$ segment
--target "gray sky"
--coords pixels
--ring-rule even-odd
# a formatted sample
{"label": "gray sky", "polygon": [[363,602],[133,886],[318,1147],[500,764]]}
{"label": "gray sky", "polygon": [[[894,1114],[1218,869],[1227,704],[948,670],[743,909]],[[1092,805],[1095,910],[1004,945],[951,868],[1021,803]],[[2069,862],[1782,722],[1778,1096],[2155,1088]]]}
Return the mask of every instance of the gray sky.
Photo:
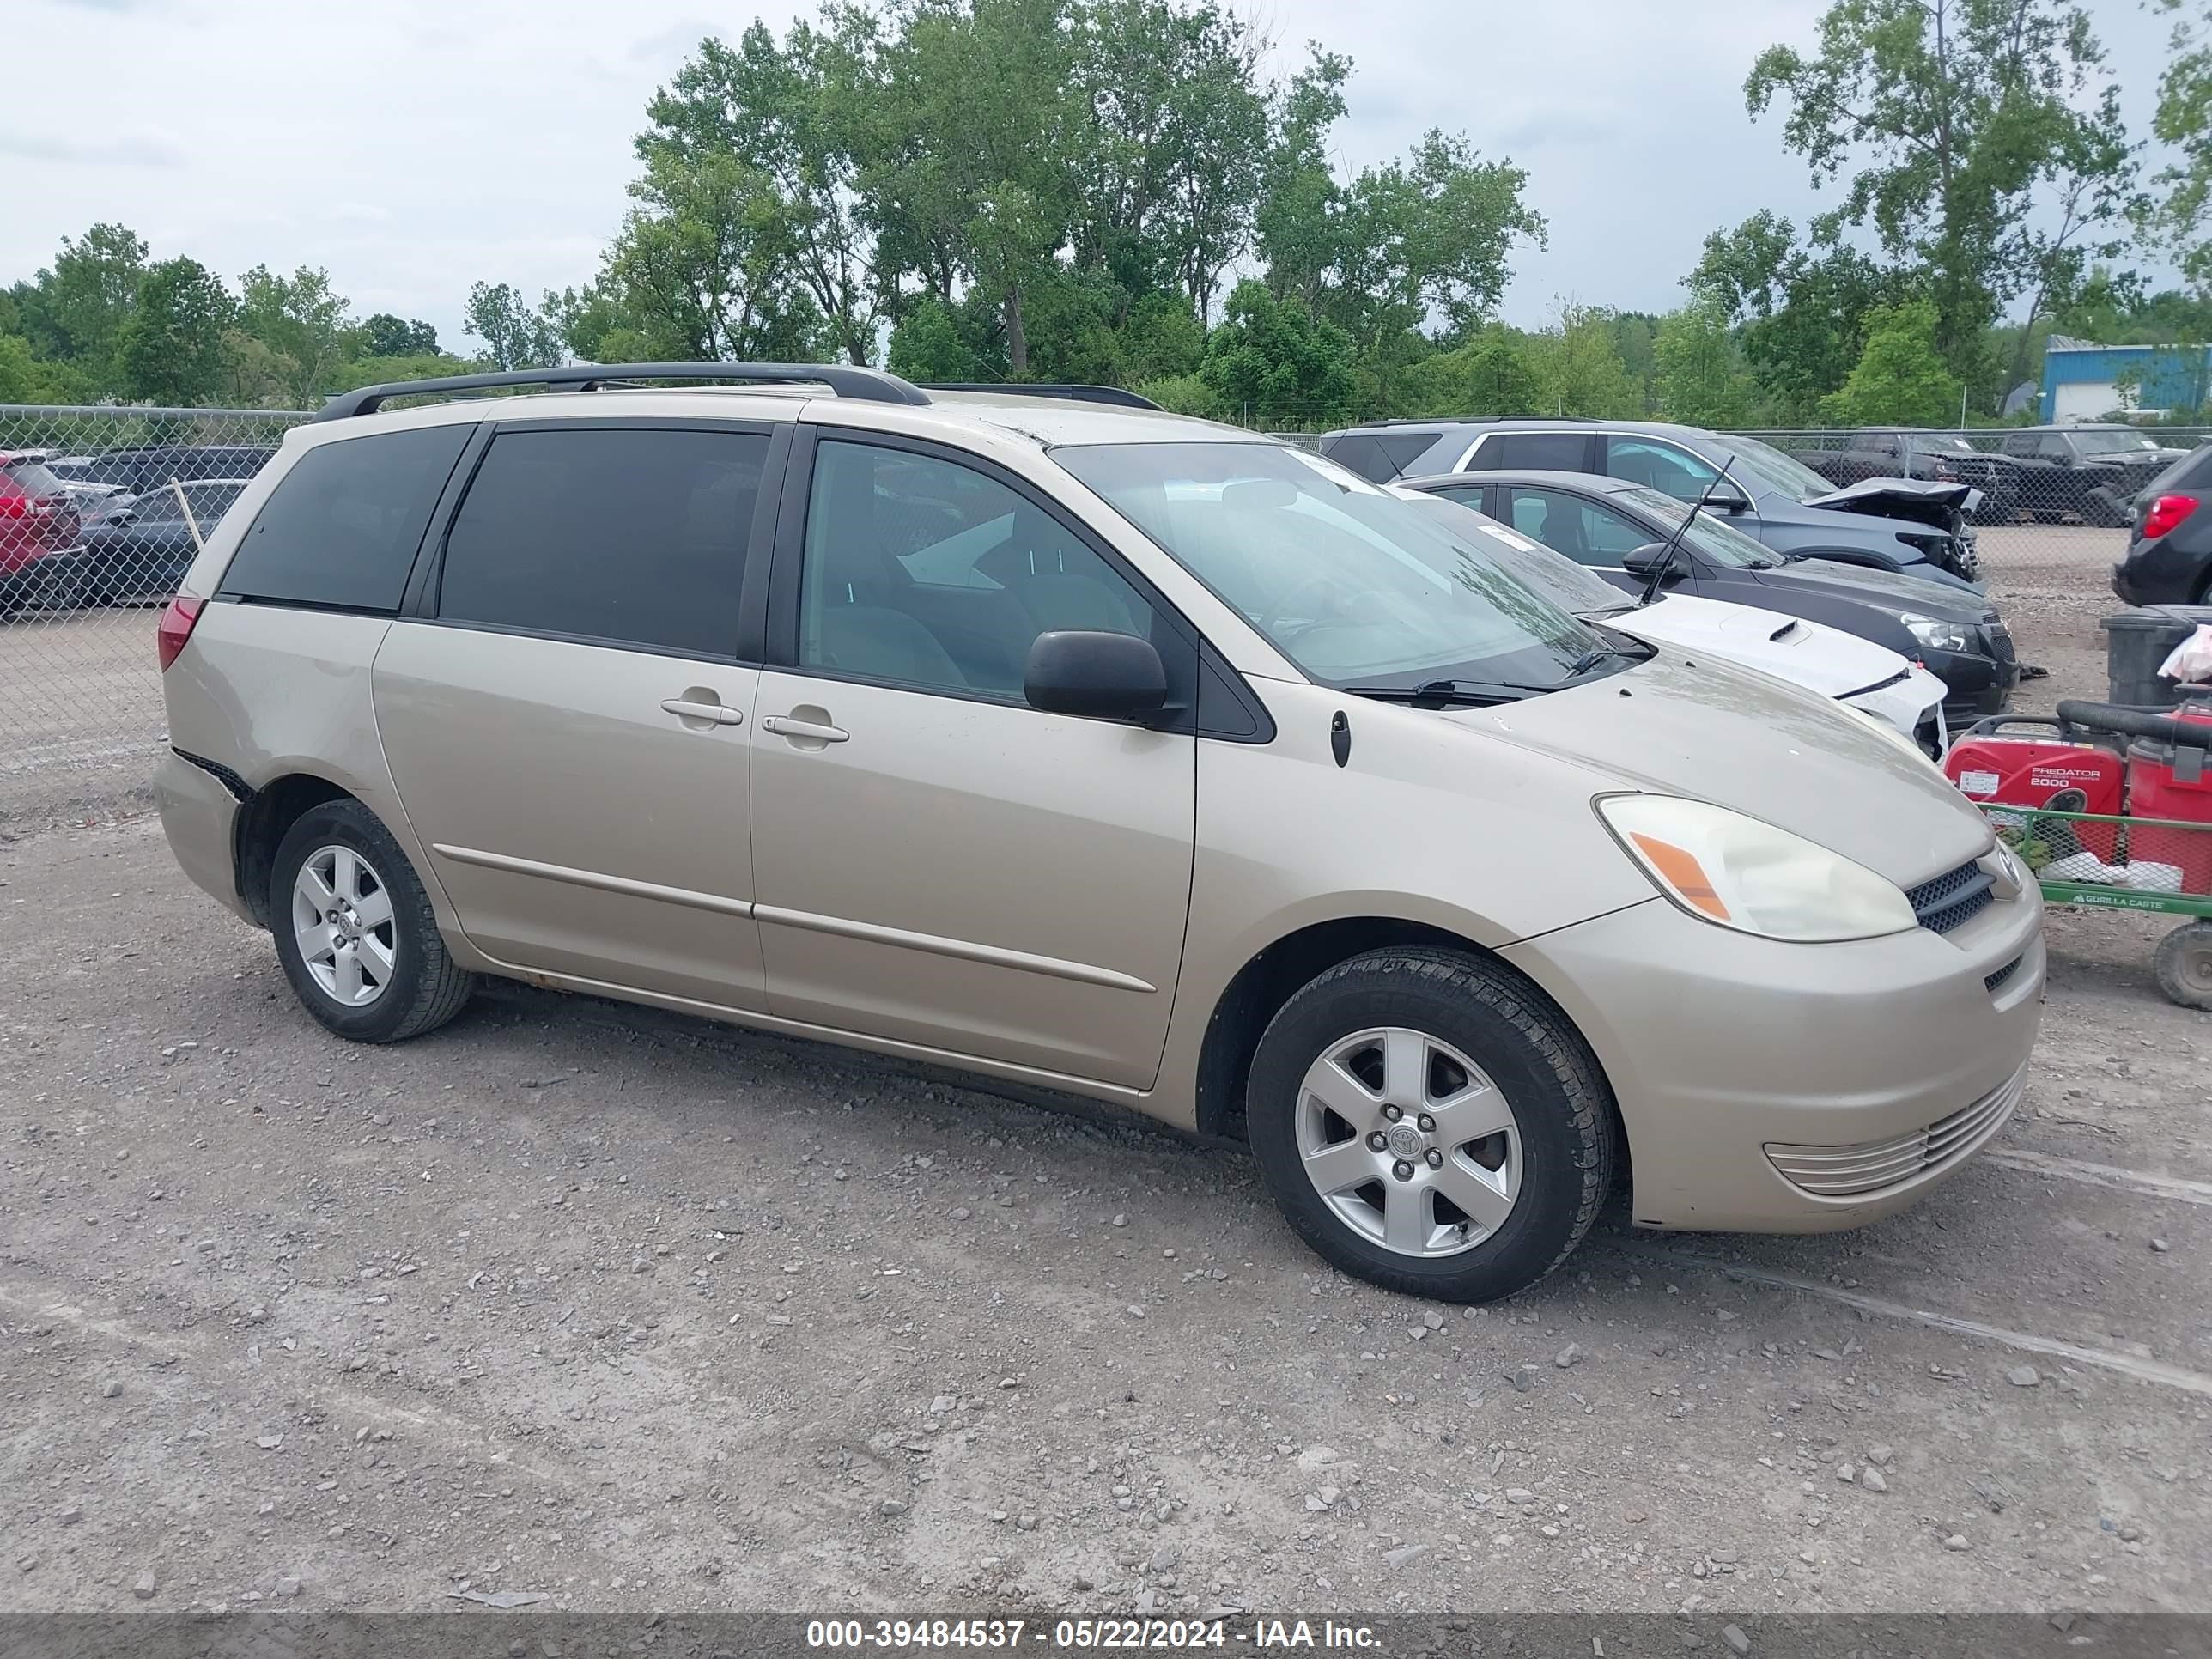
{"label": "gray sky", "polygon": [[[460,307],[474,280],[511,281],[529,294],[587,280],[621,216],[645,100],[708,33],[737,33],[757,10],[777,27],[814,3],[760,0],[722,9],[684,0],[9,0],[0,157],[11,186],[0,223],[0,283],[29,276],[51,258],[60,237],[105,219],[130,224],[161,258],[188,253],[231,280],[252,264],[324,266],[361,315],[384,309],[434,321],[448,349],[462,349]],[[1531,173],[1530,200],[1551,222],[1549,248],[1520,253],[1503,312],[1512,323],[1540,325],[1559,296],[1624,307],[1669,310],[1707,233],[1767,205],[1802,220],[1828,204],[1780,144],[1778,116],[1749,121],[1740,87],[1757,52],[1775,41],[1809,42],[1824,0],[1571,0],[1537,6],[1481,0],[1267,0],[1256,9],[1286,69],[1313,38],[1357,63],[1337,144],[1348,169],[1401,153],[1427,127],[1467,131],[1486,156],[1510,155]],[[2136,134],[2146,136],[2166,27],[2131,0],[2092,0]]]}

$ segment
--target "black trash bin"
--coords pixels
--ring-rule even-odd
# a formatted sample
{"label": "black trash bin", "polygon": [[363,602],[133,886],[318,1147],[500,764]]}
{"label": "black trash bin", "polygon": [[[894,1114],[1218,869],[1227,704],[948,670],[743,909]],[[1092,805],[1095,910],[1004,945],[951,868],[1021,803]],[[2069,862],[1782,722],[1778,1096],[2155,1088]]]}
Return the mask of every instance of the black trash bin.
{"label": "black trash bin", "polygon": [[2141,708],[2169,708],[2179,702],[2180,687],[2160,677],[2158,670],[2166,659],[2199,624],[2212,623],[2212,605],[2170,604],[2138,607],[2100,620],[2107,639],[2108,702]]}

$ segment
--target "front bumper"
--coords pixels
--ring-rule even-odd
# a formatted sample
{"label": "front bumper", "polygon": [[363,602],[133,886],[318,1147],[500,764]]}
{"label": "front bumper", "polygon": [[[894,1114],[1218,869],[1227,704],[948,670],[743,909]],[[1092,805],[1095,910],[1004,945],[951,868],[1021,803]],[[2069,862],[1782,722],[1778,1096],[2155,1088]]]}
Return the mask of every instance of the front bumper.
{"label": "front bumper", "polygon": [[[1977,720],[2007,712],[2019,678],[2019,665],[2015,657],[1929,650],[1921,653],[1923,664],[1946,687],[1942,705],[1946,720],[1954,728]],[[2008,636],[2002,648],[2008,653],[2011,649]]]}
{"label": "front bumper", "polygon": [[[2045,969],[2039,896],[2033,890],[1997,902],[1947,934],[1923,929],[1877,939],[1818,945],[1763,940],[1695,920],[1662,898],[1513,945],[1503,953],[1558,1000],[1591,1044],[1612,1083],[1629,1142],[1635,1220],[1657,1228],[1810,1233],[1862,1224],[1911,1205],[1963,1164],[2009,1118],[2039,1027]],[[1875,1184],[1848,1192],[1803,1174],[1826,1157],[1838,1168],[1875,1172]]]}

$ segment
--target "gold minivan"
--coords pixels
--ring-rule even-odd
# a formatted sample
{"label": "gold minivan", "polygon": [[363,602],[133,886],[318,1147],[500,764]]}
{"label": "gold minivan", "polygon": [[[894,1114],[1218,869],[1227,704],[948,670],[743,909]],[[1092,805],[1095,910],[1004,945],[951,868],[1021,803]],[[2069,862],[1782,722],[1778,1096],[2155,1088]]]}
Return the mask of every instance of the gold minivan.
{"label": "gold minivan", "polygon": [[2020,1098],[2045,976],[2038,892],[1978,814],[1910,744],[1814,693],[1580,623],[1507,574],[1450,523],[1302,448],[1088,387],[926,390],[862,368],[720,364],[556,369],[366,389],[295,431],[211,535],[160,629],[171,743],[155,786],[168,838],[188,876],[272,936],[301,1003],[333,1033],[369,1043],[417,1036],[454,1017],[483,974],[628,1000],[1079,1092],[1207,1133],[1242,1132],[1291,1226],[1338,1267],[1405,1292],[1479,1301],[1524,1287],[1570,1254],[1620,1176],[1638,1224],[1802,1232],[1866,1222],[1923,1195],[1999,1130]]}

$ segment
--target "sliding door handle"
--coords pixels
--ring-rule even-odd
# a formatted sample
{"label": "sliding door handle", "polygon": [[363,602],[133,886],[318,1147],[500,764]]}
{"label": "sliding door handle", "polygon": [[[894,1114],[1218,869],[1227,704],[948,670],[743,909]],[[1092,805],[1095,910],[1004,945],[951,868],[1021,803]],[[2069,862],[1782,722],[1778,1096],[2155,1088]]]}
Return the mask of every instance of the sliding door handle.
{"label": "sliding door handle", "polygon": [[762,729],[799,743],[830,744],[848,741],[849,732],[831,724],[789,716],[769,716],[761,720]]}
{"label": "sliding door handle", "polygon": [[741,725],[744,717],[741,710],[714,702],[704,702],[678,698],[662,700],[659,705],[664,711],[687,721],[702,721],[726,726]]}

